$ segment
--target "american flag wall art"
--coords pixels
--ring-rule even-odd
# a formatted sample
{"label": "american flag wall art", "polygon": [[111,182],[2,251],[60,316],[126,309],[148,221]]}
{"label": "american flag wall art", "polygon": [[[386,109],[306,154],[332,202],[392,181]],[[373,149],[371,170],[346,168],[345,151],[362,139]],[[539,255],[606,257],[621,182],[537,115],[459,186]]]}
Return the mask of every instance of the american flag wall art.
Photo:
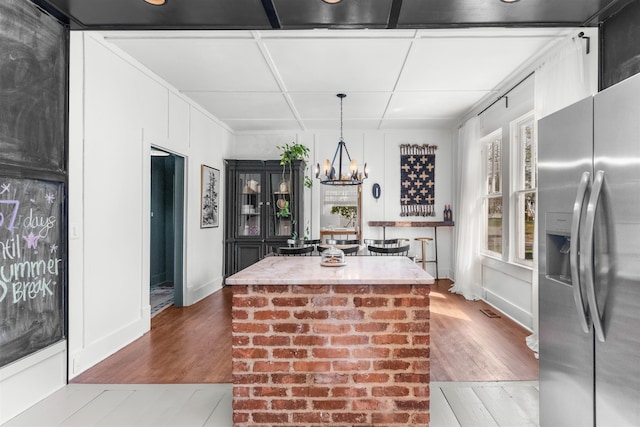
{"label": "american flag wall art", "polygon": [[435,216],[435,151],[438,147],[434,145],[400,144],[401,162],[401,178],[400,182],[401,188],[400,194],[401,210],[401,216]]}

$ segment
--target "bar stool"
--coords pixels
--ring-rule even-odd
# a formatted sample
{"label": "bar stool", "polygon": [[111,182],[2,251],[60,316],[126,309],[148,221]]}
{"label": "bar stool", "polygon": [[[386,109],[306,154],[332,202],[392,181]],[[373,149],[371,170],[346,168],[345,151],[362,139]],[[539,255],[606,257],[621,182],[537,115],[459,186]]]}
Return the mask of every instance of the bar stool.
{"label": "bar stool", "polygon": [[437,257],[436,260],[427,260],[426,257],[426,243],[433,240],[433,238],[427,237],[420,237],[418,238],[413,239],[421,242],[421,254],[420,258],[416,258],[414,262],[418,262],[422,264],[422,268],[426,271],[426,263],[428,262],[432,262],[436,263],[436,279],[438,275],[437,268]]}

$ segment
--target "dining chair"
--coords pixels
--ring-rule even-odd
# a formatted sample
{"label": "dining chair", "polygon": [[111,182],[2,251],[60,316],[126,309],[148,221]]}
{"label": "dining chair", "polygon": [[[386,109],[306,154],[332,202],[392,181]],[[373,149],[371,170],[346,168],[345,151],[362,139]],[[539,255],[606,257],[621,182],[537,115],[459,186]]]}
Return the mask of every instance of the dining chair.
{"label": "dining chair", "polygon": [[315,249],[313,245],[308,246],[292,247],[277,247],[277,256],[310,256]]}
{"label": "dining chair", "polygon": [[378,246],[382,246],[382,247],[395,245],[397,246],[400,240],[404,240],[406,239],[401,239],[395,238],[393,239],[364,239],[364,244],[369,245]]}
{"label": "dining chair", "polygon": [[345,255],[354,256],[358,255],[359,249],[360,251],[360,246],[358,245],[354,245],[350,247],[341,247],[341,249],[344,253]]}
{"label": "dining chair", "polygon": [[[365,239],[364,242],[368,250],[369,246],[372,246],[382,248],[386,248],[404,246],[409,243],[409,239],[399,238],[395,238],[391,239]],[[370,250],[368,255],[371,255]]]}
{"label": "dining chair", "polygon": [[304,247],[311,246],[315,249],[313,250],[320,252],[320,251],[317,246],[321,243],[321,239],[289,239],[288,238],[287,243],[289,247]]}
{"label": "dining chair", "polygon": [[393,246],[385,247],[372,245],[368,245],[367,248],[371,255],[380,256],[407,256],[410,248],[410,244],[399,246]]}
{"label": "dining chair", "polygon": [[313,245],[321,243],[321,239],[287,239],[287,242],[288,246],[293,247],[299,247]]}

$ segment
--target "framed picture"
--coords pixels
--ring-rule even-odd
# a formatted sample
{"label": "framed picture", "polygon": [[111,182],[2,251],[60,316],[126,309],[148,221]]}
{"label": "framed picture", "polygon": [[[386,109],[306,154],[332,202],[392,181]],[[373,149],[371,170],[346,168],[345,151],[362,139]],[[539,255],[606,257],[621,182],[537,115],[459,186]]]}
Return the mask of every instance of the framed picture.
{"label": "framed picture", "polygon": [[201,169],[201,228],[219,227],[219,193],[220,171],[216,169],[202,164]]}

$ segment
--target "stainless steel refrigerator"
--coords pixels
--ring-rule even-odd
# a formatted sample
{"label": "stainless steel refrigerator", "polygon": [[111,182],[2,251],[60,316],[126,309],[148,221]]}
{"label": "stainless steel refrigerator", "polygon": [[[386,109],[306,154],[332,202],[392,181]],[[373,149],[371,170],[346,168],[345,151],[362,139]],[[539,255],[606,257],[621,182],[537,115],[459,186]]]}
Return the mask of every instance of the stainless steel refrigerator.
{"label": "stainless steel refrigerator", "polygon": [[539,289],[540,427],[607,426],[640,426],[640,74],[540,120],[538,129],[539,187]]}

